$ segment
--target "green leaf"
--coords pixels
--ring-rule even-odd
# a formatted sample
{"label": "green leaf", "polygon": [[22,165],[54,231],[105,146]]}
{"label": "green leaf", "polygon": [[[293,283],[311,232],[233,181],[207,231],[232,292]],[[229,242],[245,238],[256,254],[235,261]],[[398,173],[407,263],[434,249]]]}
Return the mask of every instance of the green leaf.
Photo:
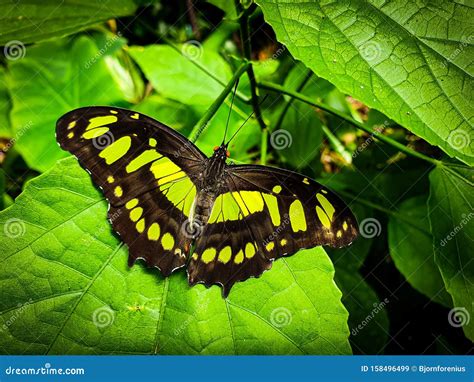
{"label": "green leaf", "polygon": [[59,162],[48,172],[31,181],[12,207],[0,213],[0,222],[3,246],[1,254],[0,283],[3,297],[0,301],[0,332],[1,352],[12,354],[94,354],[109,353],[212,354],[349,354],[347,313],[340,301],[341,294],[333,282],[334,268],[323,248],[302,251],[294,256],[276,261],[272,269],[259,278],[248,280],[235,286],[227,299],[222,299],[220,287],[188,286],[184,270],[164,280],[157,271],[138,264],[131,268],[127,267],[127,251],[112,232],[106,218],[107,204],[98,190],[93,187],[89,176],[72,157]]}
{"label": "green leaf", "polygon": [[[270,142],[271,146],[284,162],[290,164],[293,168],[300,169],[308,166],[311,162],[320,152],[320,148],[323,136],[322,123],[315,108],[305,103],[295,102],[291,98],[283,97],[284,103],[278,108],[268,112],[273,127],[273,131],[270,137]],[[308,69],[301,63],[297,63],[288,74],[285,79],[284,84],[285,88],[292,90],[297,90],[304,84],[303,88],[299,90],[309,96],[317,96],[320,89],[318,81],[313,75],[309,80],[305,78],[308,73]],[[287,109],[281,121],[281,112]]]}
{"label": "green leaf", "polygon": [[336,267],[336,275],[335,279],[336,283],[343,293],[343,303],[349,312],[349,325],[351,332],[350,341],[354,354],[382,354],[389,337],[389,322],[386,307],[391,301],[386,297],[382,302],[375,292],[358,271],[344,267]]}
{"label": "green leaf", "polygon": [[[270,144],[282,159],[294,168],[299,169],[308,166],[315,157],[320,154],[323,133],[321,121],[315,109],[307,104],[297,102],[293,102],[290,106],[285,115],[280,129],[273,131],[270,135]],[[273,119],[273,126],[279,117],[284,105],[272,113]]]}
{"label": "green leaf", "polygon": [[98,2],[93,0],[84,0],[80,2],[72,0],[65,0],[59,3],[53,0],[44,0],[40,3],[13,1],[0,3],[0,45],[15,43],[25,44],[59,36],[64,36],[84,29],[93,24],[113,18],[130,15],[136,11],[136,3],[132,0],[106,0]]}
{"label": "green leaf", "polygon": [[427,196],[423,195],[406,200],[400,204],[397,215],[393,215],[389,216],[388,228],[388,242],[391,256],[397,268],[404,276],[413,287],[433,300],[448,307],[452,307],[452,302],[451,298],[445,289],[443,281],[439,270],[434,259],[433,238],[431,234],[428,217]]}
{"label": "green leaf", "polygon": [[183,134],[187,135],[194,124],[198,119],[192,109],[178,102],[168,99],[156,94],[154,94],[144,99],[142,102],[134,106],[133,110],[143,113],[169,126]]}
{"label": "green leaf", "polygon": [[[327,248],[336,270],[335,277],[336,284],[340,287],[343,294],[342,302],[349,312],[349,327],[351,331],[350,342],[355,354],[381,354],[388,340],[389,326],[388,314],[385,308],[389,300],[381,301],[375,292],[362,276],[360,270],[366,257],[369,253],[373,239],[361,237],[350,246],[338,250]],[[350,206],[359,223],[365,219],[373,217],[373,211],[356,204]]]}
{"label": "green leaf", "polygon": [[4,67],[0,65],[0,138],[11,138],[12,134],[9,116],[10,111],[11,107],[11,102],[6,83],[6,76]]}
{"label": "green leaf", "polygon": [[474,165],[474,131],[472,127],[473,111],[472,105],[474,88],[472,59],[474,48],[469,40],[474,33],[471,21],[474,17],[473,9],[464,4],[437,0],[427,5],[423,2],[410,2],[395,0],[390,2],[374,1],[351,2],[346,0],[336,2],[268,0],[257,0],[263,11],[265,19],[275,30],[278,40],[287,46],[292,55],[303,62],[317,74],[335,84],[340,90],[353,96],[371,107],[379,110],[392,119],[432,144],[438,146],[451,156]]}
{"label": "green leaf", "polygon": [[140,71],[123,47],[125,47],[127,40],[122,37],[121,33],[115,34],[108,32],[102,32],[100,33],[87,34],[93,37],[101,55],[104,55],[104,61],[115,81],[119,86],[126,100],[132,103],[138,103],[143,97],[145,86]]}
{"label": "green leaf", "polygon": [[428,202],[430,224],[433,237],[433,244],[435,251],[435,261],[439,268],[447,290],[453,299],[454,306],[459,312],[459,324],[463,324],[464,334],[474,342],[474,262],[472,248],[474,233],[474,226],[471,221],[474,217],[474,195],[473,190],[474,168],[460,168],[453,170],[442,167],[437,167],[430,174],[430,196]]}
{"label": "green leaf", "polygon": [[122,105],[124,97],[119,86],[110,73],[95,43],[89,38],[83,36],[70,41],[57,40],[36,45],[30,48],[27,56],[20,60],[9,62],[9,69],[7,81],[10,90],[13,103],[11,118],[14,133],[18,136],[15,146],[30,167],[39,171],[44,171],[52,166],[59,159],[68,155],[58,148],[55,138],[55,121],[66,112],[79,107],[93,105]]}
{"label": "green leaf", "polygon": [[203,109],[207,108],[225,88],[197,65],[201,66],[225,83],[230,79],[232,74],[229,66],[221,56],[213,50],[205,49],[198,43],[187,42],[180,47],[181,53],[171,46],[165,45],[153,45],[142,47],[135,46],[130,48],[129,53],[142,70],[156,91],[165,97],[190,105],[197,106]]}

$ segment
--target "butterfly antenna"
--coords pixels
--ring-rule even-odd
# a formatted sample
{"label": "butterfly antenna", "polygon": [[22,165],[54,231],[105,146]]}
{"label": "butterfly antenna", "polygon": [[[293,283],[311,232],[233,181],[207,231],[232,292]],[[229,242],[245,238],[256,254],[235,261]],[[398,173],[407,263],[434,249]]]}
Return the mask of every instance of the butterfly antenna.
{"label": "butterfly antenna", "polygon": [[233,106],[235,96],[239,82],[240,78],[237,78],[237,80],[235,84],[234,91],[231,99],[231,103],[227,119],[226,124],[222,145],[224,145],[225,140],[227,132],[231,114]]}
{"label": "butterfly antenna", "polygon": [[[242,124],[232,136],[226,144],[227,146],[230,142],[237,134],[241,129],[250,119],[254,114],[254,111],[252,111],[252,112],[245,120]],[[259,106],[261,106],[268,96],[268,94],[267,94],[260,103]]]}

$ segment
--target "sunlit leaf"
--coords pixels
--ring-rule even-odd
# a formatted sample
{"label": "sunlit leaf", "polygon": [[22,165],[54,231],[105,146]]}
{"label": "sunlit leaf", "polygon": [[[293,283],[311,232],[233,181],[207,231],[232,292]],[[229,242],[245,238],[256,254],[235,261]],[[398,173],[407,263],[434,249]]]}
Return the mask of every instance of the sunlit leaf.
{"label": "sunlit leaf", "polygon": [[42,0],[41,2],[13,1],[1,2],[0,7],[0,45],[6,45],[11,47],[47,39],[52,37],[63,36],[76,32],[96,23],[117,17],[130,15],[134,13],[137,6],[133,0],[104,0],[99,2],[92,0],[83,0],[79,2],[72,0],[64,0],[59,3],[53,0]]}
{"label": "sunlit leaf", "polygon": [[58,118],[70,110],[83,106],[98,105],[126,105],[122,91],[112,76],[103,60],[103,56],[91,39],[83,36],[70,41],[58,40],[42,43],[29,48],[28,55],[21,59],[9,62],[9,74],[7,80],[11,94],[13,105],[11,116],[13,131],[18,137],[15,146],[30,167],[39,171],[44,171],[49,168],[59,159],[68,155],[57,146],[55,138],[55,125]]}
{"label": "sunlit leaf", "polygon": [[398,0],[388,2],[372,1],[351,2],[346,0],[336,2],[267,0],[257,0],[263,11],[266,21],[273,26],[279,41],[287,46],[293,57],[302,61],[317,74],[335,84],[341,91],[349,94],[378,110],[430,143],[438,146],[451,156],[470,164],[474,164],[474,130],[471,125],[474,114],[472,106],[474,84],[472,59],[474,48],[470,40],[474,33],[471,21],[474,16],[473,8],[462,2],[437,1],[429,6],[422,2],[409,2]]}

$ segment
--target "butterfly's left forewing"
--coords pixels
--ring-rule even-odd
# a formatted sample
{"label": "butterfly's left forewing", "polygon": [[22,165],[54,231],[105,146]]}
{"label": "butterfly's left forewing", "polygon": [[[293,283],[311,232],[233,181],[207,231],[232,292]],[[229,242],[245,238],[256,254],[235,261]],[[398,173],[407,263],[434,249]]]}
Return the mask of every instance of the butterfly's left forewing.
{"label": "butterfly's left forewing", "polygon": [[181,229],[187,219],[197,190],[193,180],[201,169],[205,156],[188,140],[173,130],[150,118],[135,112],[117,108],[97,107],[90,107],[73,110],[59,119],[56,130],[57,139],[61,147],[75,155],[83,167],[90,173],[93,180],[103,191],[110,204],[109,217],[112,224],[129,248],[129,262],[132,263],[139,258],[145,259],[148,265],[158,267],[165,276],[186,264],[186,256],[190,243],[190,238],[182,234]]}
{"label": "butterfly's left forewing", "polygon": [[188,275],[191,283],[201,282],[207,285],[220,284],[224,287],[224,294],[227,294],[234,283],[252,277],[257,277],[270,268],[273,260],[283,256],[292,254],[301,249],[322,245],[338,247],[350,244],[357,237],[357,222],[351,211],[343,201],[332,192],[311,179],[290,171],[263,166],[229,166],[226,171],[226,187],[218,197],[214,205],[208,225],[204,229],[202,236],[197,240],[195,252],[188,268]]}

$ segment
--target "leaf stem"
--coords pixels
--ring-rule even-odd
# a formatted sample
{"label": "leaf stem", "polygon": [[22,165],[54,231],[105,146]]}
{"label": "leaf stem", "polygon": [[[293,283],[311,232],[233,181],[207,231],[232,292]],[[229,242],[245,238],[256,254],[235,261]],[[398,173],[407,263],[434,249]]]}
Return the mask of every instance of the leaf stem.
{"label": "leaf stem", "polygon": [[250,14],[257,8],[253,2],[248,8],[244,9],[239,0],[235,0],[236,11],[240,14],[239,20],[241,41],[242,43],[244,57],[250,64],[247,68],[247,74],[250,82],[251,98],[251,102],[255,117],[262,131],[261,148],[261,155],[260,160],[261,164],[265,164],[267,151],[267,138],[268,134],[267,127],[263,119],[259,101],[258,102],[257,85],[255,75],[251,61],[251,46],[250,27],[249,20]]}
{"label": "leaf stem", "polygon": [[195,125],[192,131],[197,131],[192,139],[192,143],[196,141],[209,122],[215,114],[226,98],[232,91],[235,83],[247,69],[250,64],[248,62],[244,62],[235,72],[233,76],[216,99],[208,109],[205,113]]}
{"label": "leaf stem", "polygon": [[265,165],[266,163],[267,152],[268,142],[268,130],[266,127],[263,131],[262,129],[261,140],[261,148],[260,163],[261,165]]}
{"label": "leaf stem", "polygon": [[442,164],[442,162],[418,152],[400,143],[395,140],[369,128],[368,127],[326,104],[314,100],[300,93],[286,89],[281,85],[266,81],[262,81],[258,85],[260,88],[285,94],[336,116],[346,121],[356,127],[374,136],[381,141],[394,147],[404,153],[430,163],[437,166]]}

